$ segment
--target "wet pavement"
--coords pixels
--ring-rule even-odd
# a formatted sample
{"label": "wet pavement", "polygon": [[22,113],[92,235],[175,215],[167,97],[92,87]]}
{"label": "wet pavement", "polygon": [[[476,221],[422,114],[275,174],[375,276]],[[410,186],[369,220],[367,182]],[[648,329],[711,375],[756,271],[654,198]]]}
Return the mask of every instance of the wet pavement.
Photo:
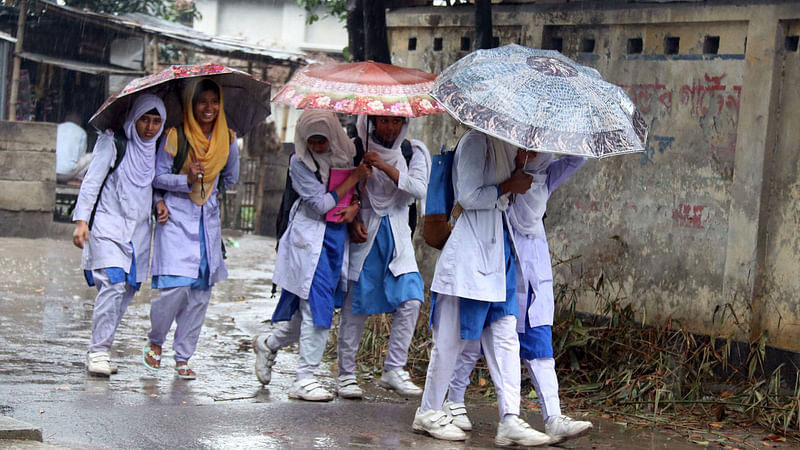
{"label": "wet pavement", "polygon": [[[497,408],[479,398],[466,401],[476,428],[466,443],[448,443],[412,433],[409,428],[419,399],[405,399],[362,380],[367,395],[363,401],[337,400],[322,405],[287,399],[297,358],[296,347],[279,353],[271,385],[264,389],[253,375],[252,335],[269,330],[265,322],[278,300],[270,294],[275,255],[274,239],[255,236],[235,236],[238,247],[228,245],[229,280],[215,286],[198,349],[190,363],[200,376],[194,382],[174,377],[170,336],[164,347],[164,359],[160,371],[150,371],[140,363],[149,325],[149,301],[158,294],[146,284],[134,300],[118,330],[111,359],[119,365],[119,373],[109,379],[88,376],[83,368],[96,290],[86,286],[78,266],[81,252],[72,246],[67,227],[56,238],[35,240],[0,238],[0,414],[41,428],[44,444],[0,440],[0,447],[30,448],[49,447],[91,449],[100,448],[331,448],[354,447],[391,448],[491,448],[497,421]],[[560,448],[669,449],[697,448],[678,436],[647,430],[631,431],[597,417],[588,417],[596,427],[589,435],[561,444]],[[333,390],[332,361],[325,361],[318,374],[323,383]],[[526,418],[537,430],[544,428],[538,411],[525,412]]]}

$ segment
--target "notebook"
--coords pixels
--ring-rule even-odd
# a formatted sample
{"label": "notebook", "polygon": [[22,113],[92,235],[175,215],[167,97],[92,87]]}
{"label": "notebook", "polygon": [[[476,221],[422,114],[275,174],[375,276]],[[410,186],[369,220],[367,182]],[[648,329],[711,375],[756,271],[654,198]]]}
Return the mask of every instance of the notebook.
{"label": "notebook", "polygon": [[[325,220],[331,222],[338,222],[341,216],[336,213],[351,204],[355,188],[354,186],[343,196],[339,200],[336,206],[327,212],[325,216]],[[328,190],[331,191],[333,190],[348,178],[348,177],[356,168],[340,169],[331,167],[328,185]]]}

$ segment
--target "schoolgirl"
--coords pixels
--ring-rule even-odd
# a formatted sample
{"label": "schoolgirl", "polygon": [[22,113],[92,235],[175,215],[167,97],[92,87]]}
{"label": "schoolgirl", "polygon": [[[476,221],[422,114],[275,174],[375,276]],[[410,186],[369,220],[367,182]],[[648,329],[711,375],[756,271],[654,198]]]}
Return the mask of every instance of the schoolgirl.
{"label": "schoolgirl", "polygon": [[[156,142],[162,131],[166,113],[163,101],[154,95],[144,94],[136,98],[126,116],[123,128],[126,137],[125,152],[117,167],[113,167],[117,153],[113,133],[109,130],[99,135],[93,151],[94,155],[82,184],[73,217],[76,224],[72,242],[83,251],[81,267],[90,286],[96,286],[98,293],[94,303],[91,338],[86,359],[86,368],[91,375],[106,376],[117,372],[117,366],[110,361],[110,351],[116,331],[129,304],[142,282],[146,280],[150,261],[150,249],[152,232],[151,207],[153,199],[152,182],[155,174]],[[157,203],[158,222],[166,221],[169,212],[162,201]],[[91,231],[88,224],[95,208]]]}
{"label": "schoolgirl", "polygon": [[533,429],[520,418],[520,379],[519,342],[516,330],[517,303],[516,294],[516,267],[514,257],[514,245],[507,218],[509,194],[520,194],[528,191],[533,177],[515,168],[516,150],[513,146],[472,129],[460,141],[453,161],[453,182],[456,201],[463,208],[437,262],[431,289],[434,294],[431,320],[434,340],[423,396],[412,425],[414,431],[428,434],[438,439],[464,440],[466,435],[443,410],[445,395],[459,355],[467,342],[480,339],[497,393],[500,418],[495,443],[502,446],[513,445],[533,446],[549,443],[550,437]]}
{"label": "schoolgirl", "polygon": [[[227,272],[222,256],[221,230],[218,194],[219,177],[226,188],[230,188],[237,182],[239,174],[238,146],[233,132],[228,128],[224,110],[223,92],[215,81],[206,79],[192,79],[184,90],[183,107],[183,123],[177,128],[169,129],[165,140],[157,155],[154,187],[163,191],[163,199],[172,214],[166,223],[156,228],[152,264],[153,288],[162,290],[160,296],[152,301],[150,312],[151,328],[143,352],[143,363],[152,370],[160,368],[162,347],[173,321],[177,323],[173,344],[176,375],[184,379],[196,379],[196,372],[188,366],[188,361],[195,352],[211,295],[213,285],[227,278]],[[180,150],[187,146],[188,150],[184,163],[173,172],[174,161]]]}
{"label": "schoolgirl", "polygon": [[340,184],[332,189],[328,188],[331,169],[351,167],[355,149],[334,113],[327,111],[305,110],[298,121],[295,136],[295,154],[291,157],[289,171],[293,188],[300,196],[291,209],[289,225],[280,239],[273,282],[282,288],[282,293],[271,322],[280,324],[271,335],[262,334],[254,338],[253,347],[256,354],[256,376],[262,384],[269,384],[278,349],[299,341],[299,362],[296,372],[296,380],[289,393],[289,397],[310,401],[328,401],[334,397],[313,375],[321,362],[334,311],[334,294],[348,267],[348,248],[347,223],[351,222],[358,211],[358,203],[354,202],[338,212],[339,218],[334,222],[326,221],[325,216],[347,192],[370,175],[371,169],[363,162]]}
{"label": "schoolgirl", "polygon": [[421,304],[424,299],[424,285],[417,266],[408,219],[410,203],[425,197],[430,170],[431,159],[426,146],[420,141],[411,139],[412,156],[407,164],[400,148],[408,131],[408,120],[402,117],[382,116],[360,116],[357,122],[358,136],[364,144],[364,161],[374,169],[366,183],[359,218],[351,224],[350,264],[348,278],[352,286],[343,300],[337,346],[338,356],[337,390],[340,397],[359,398],[363,395],[355,376],[355,360],[362,335],[364,323],[368,315],[386,313],[394,315],[382,375],[377,384],[407,396],[419,396],[422,390],[412,382],[405,367]]}
{"label": "schoolgirl", "polygon": [[[581,435],[592,428],[591,422],[575,420],[561,413],[552,343],[552,328],[554,313],[554,303],[551,261],[543,221],[547,201],[552,192],[584,164],[585,158],[567,155],[557,159],[550,153],[526,153],[519,150],[516,163],[534,178],[531,187],[525,194],[517,195],[509,210],[509,218],[517,251],[517,268],[519,316],[517,327],[520,343],[520,355],[529,372],[540,402],[546,433],[554,439],[559,441]],[[449,389],[445,412],[453,418],[453,423],[466,431],[472,428],[464,403],[464,393],[469,382],[469,375],[481,354],[480,345],[476,342],[467,345],[459,358]]]}

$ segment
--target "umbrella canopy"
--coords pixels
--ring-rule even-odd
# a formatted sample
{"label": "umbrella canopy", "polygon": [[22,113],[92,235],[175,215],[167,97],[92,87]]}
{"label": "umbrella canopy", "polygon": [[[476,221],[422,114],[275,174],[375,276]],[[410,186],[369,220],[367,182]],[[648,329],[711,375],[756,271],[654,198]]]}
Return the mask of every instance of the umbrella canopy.
{"label": "umbrella canopy", "polygon": [[272,100],[301,109],[321,109],[342,113],[358,115],[363,114],[392,116],[415,117],[444,112],[445,111],[428,93],[433,86],[436,75],[418,70],[368,61],[367,62],[328,64],[314,64],[306,67],[293,76]]}
{"label": "umbrella canopy", "polygon": [[637,108],[621,88],[603,80],[598,71],[578,64],[557,51],[533,49],[514,44],[488,50],[478,50],[466,56],[443,71],[430,94],[458,120],[468,126],[527,150],[601,158],[620,154],[644,151],[646,142],[647,126]]}
{"label": "umbrella canopy", "polygon": [[244,72],[218,64],[204,64],[202,65],[174,65],[154,74],[132,80],[118,93],[108,98],[89,121],[97,130],[114,129],[121,129],[126,113],[137,93],[144,92],[151,93],[163,99],[167,110],[166,127],[176,126],[183,121],[182,93],[187,79],[198,77],[208,77],[220,84],[223,92],[226,119],[229,127],[239,135],[245,134],[257,124],[264,120],[270,114],[270,85]]}

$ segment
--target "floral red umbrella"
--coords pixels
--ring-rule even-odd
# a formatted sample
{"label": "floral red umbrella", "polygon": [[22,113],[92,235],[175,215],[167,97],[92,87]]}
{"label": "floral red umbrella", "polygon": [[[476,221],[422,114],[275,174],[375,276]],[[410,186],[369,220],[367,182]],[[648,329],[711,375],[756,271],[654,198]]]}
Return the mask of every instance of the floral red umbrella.
{"label": "floral red umbrella", "polygon": [[167,110],[166,126],[175,126],[182,122],[183,116],[182,94],[187,79],[198,77],[209,77],[221,85],[223,93],[226,117],[229,126],[239,135],[243,135],[268,116],[270,112],[270,85],[244,72],[220,64],[211,63],[198,65],[173,65],[157,73],[132,80],[118,93],[108,98],[89,121],[97,130],[114,129],[121,129],[127,111],[138,93],[145,92],[156,95],[163,99]]}
{"label": "floral red umbrella", "polygon": [[433,87],[436,75],[422,71],[393,65],[369,61],[365,62],[330,64],[314,64],[306,67],[293,76],[272,100],[301,109],[323,109],[341,113],[359,115],[363,114],[392,116],[415,117],[444,112],[445,111],[428,93]]}

